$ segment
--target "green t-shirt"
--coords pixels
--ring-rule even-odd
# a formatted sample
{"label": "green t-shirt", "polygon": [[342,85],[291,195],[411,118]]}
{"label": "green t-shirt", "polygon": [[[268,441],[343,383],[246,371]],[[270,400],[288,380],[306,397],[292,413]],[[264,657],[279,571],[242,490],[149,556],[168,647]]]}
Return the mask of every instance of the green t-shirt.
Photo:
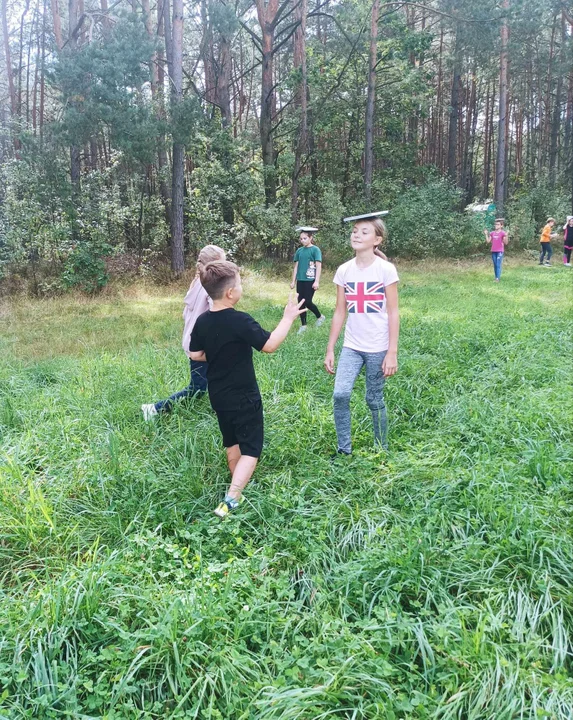
{"label": "green t-shirt", "polygon": [[316,262],[322,262],[322,257],[320,249],[313,245],[306,247],[300,247],[296,252],[294,258],[294,262],[298,262],[297,275],[296,277],[297,281],[314,281],[316,278]]}

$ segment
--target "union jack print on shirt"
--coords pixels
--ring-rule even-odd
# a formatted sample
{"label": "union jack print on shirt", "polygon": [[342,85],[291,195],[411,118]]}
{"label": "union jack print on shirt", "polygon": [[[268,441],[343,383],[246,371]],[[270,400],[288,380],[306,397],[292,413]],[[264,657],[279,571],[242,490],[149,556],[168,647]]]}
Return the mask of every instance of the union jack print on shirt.
{"label": "union jack print on shirt", "polygon": [[370,282],[345,282],[345,296],[349,313],[380,313],[384,311],[385,292],[384,283],[380,281],[374,281]]}

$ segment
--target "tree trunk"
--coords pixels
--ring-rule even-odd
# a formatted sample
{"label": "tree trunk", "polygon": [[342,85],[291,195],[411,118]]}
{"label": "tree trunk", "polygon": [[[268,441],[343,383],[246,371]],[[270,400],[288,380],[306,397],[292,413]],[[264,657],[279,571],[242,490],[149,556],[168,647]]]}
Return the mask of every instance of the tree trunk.
{"label": "tree trunk", "polygon": [[[174,132],[172,167],[171,248],[171,266],[173,271],[177,276],[184,271],[184,243],[183,239],[184,221],[184,165],[185,149],[183,144],[177,136],[178,132],[177,124],[180,120],[178,109],[182,99],[182,83],[183,73],[182,69],[183,41],[183,0],[173,0],[173,18],[170,71],[171,87],[171,102],[172,116],[176,121]],[[166,28],[166,38],[168,33]]]}
{"label": "tree trunk", "polygon": [[508,85],[508,45],[509,31],[508,20],[509,0],[502,0],[502,7],[504,14],[501,31],[500,76],[499,103],[498,142],[497,146],[495,196],[496,211],[499,216],[503,215],[506,192],[507,173],[506,140],[507,133]]}
{"label": "tree trunk", "polygon": [[200,13],[201,11],[201,22],[203,33],[200,50],[200,55],[203,63],[205,83],[205,99],[209,104],[216,104],[216,81],[213,58],[213,35],[211,19],[208,12],[207,0],[201,0]]}
{"label": "tree trunk", "polygon": [[[166,220],[169,227],[171,227],[171,195],[170,186],[166,179],[168,161],[164,133],[162,133],[159,139],[158,148],[158,165],[159,187],[164,207]],[[161,119],[165,119],[165,81],[164,54],[160,43],[157,50],[157,108],[156,112]],[[169,17],[168,0],[160,0],[157,3],[157,34],[159,38],[164,40],[165,44],[168,42],[164,31],[165,25],[165,9]]]}
{"label": "tree trunk", "polygon": [[456,35],[454,55],[454,61],[451,94],[448,141],[448,154],[447,158],[448,168],[448,174],[452,181],[458,183],[457,162],[458,123],[459,117],[459,95],[461,67],[459,28],[456,28]]}
{"label": "tree trunk", "polygon": [[294,104],[298,111],[300,116],[299,126],[294,148],[295,158],[292,176],[291,193],[291,222],[296,225],[298,218],[298,207],[299,177],[302,167],[302,157],[307,147],[307,78],[306,55],[306,36],[307,0],[293,0],[295,5],[294,20],[299,23],[294,36],[294,51],[293,56],[294,68],[300,70],[300,77],[298,86],[295,90]]}
{"label": "tree trunk", "polygon": [[[81,169],[80,148],[73,143],[70,148],[70,175],[72,187],[72,194],[75,198],[80,192],[80,181]],[[79,18],[78,15],[78,0],[69,0],[69,32],[68,45],[72,53],[77,49],[77,39],[76,30]]]}
{"label": "tree trunk", "polygon": [[6,68],[7,72],[11,114],[12,120],[16,119],[18,110],[17,103],[16,92],[14,84],[13,73],[9,40],[9,35],[7,19],[7,4],[6,0],[2,0],[2,17],[3,33],[5,57]]}
{"label": "tree trunk", "polygon": [[58,0],[51,0],[51,7],[55,40],[58,51],[63,48],[63,38],[61,24],[61,20]]}
{"label": "tree trunk", "polygon": [[559,65],[558,69],[557,82],[551,129],[549,164],[549,180],[551,188],[555,185],[556,177],[558,153],[558,144],[561,119],[561,111],[563,80],[566,69],[566,47],[567,39],[565,18],[562,13],[561,42],[559,57]]}
{"label": "tree trunk", "polygon": [[380,5],[379,0],[374,0],[371,13],[370,41],[369,56],[369,71],[368,78],[365,129],[364,170],[364,191],[365,199],[367,203],[371,202],[374,153],[374,126],[375,104],[376,80],[377,45],[379,11]]}
{"label": "tree trunk", "polygon": [[259,125],[263,164],[266,208],[272,206],[276,203],[277,192],[276,173],[275,163],[276,159],[272,125],[274,101],[273,61],[274,47],[275,20],[278,10],[278,0],[256,0],[257,14],[262,33],[262,65],[260,118]]}

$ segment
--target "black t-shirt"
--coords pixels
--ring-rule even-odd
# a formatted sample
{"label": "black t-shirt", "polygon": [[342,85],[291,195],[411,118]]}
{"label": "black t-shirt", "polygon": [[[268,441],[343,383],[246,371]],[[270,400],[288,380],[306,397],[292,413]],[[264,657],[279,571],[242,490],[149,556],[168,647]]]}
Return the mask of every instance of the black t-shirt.
{"label": "black t-shirt", "polygon": [[231,308],[218,311],[208,311],[199,316],[191,334],[190,352],[204,351],[208,365],[207,374],[209,394],[212,406],[216,410],[239,410],[260,399],[260,394],[256,379],[252,357],[252,347],[260,352],[270,336],[269,332],[264,330],[249,314]]}

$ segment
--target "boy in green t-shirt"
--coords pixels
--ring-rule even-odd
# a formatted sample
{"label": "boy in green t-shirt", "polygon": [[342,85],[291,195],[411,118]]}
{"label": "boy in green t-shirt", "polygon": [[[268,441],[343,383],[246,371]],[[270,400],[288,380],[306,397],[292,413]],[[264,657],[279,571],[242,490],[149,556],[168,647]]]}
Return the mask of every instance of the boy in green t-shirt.
{"label": "boy in green t-shirt", "polygon": [[[313,242],[314,237],[313,233],[317,231],[317,228],[301,227],[296,229],[300,233],[299,239],[302,246],[295,252],[293,274],[290,288],[296,287],[299,300],[305,300],[304,307],[314,313],[317,319],[316,325],[319,326],[324,322],[325,318],[313,302],[314,293],[319,287],[322,264],[322,255],[320,250]],[[303,312],[300,316],[302,325],[299,330],[299,334],[307,330],[307,313]]]}

